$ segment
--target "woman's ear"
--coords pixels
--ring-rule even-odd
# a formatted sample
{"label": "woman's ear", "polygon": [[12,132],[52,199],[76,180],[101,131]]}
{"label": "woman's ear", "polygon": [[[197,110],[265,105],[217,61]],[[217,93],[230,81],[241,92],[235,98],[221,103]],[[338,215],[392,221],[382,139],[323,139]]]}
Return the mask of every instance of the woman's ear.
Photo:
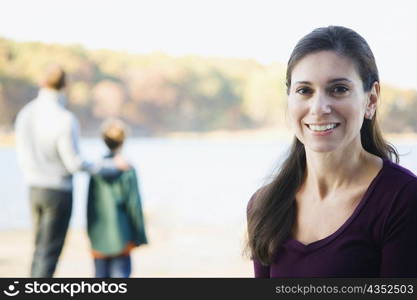
{"label": "woman's ear", "polygon": [[373,117],[376,111],[377,102],[378,102],[380,94],[380,86],[379,82],[375,81],[368,95],[367,104],[365,112],[365,118],[371,120]]}

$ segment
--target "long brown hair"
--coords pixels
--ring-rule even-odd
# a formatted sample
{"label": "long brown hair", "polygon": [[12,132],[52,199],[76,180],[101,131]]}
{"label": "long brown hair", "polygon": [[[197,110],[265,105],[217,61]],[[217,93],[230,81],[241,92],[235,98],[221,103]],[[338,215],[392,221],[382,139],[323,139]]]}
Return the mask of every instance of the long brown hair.
{"label": "long brown hair", "polygon": [[[295,194],[303,182],[306,170],[306,155],[304,146],[295,136],[288,156],[282,164],[272,182],[260,189],[252,198],[248,207],[248,247],[252,256],[265,265],[273,263],[275,254],[285,239],[290,236],[295,220],[296,209],[295,204]],[[352,59],[356,65],[363,84],[364,91],[370,91],[374,83],[379,81],[378,71],[373,54],[365,39],[353,30],[339,26],[330,26],[316,29],[301,39],[294,48],[287,65],[286,82],[288,95],[291,84],[291,73],[297,63],[304,57],[309,54],[321,51],[329,50]],[[399,158],[396,149],[384,140],[380,131],[375,113],[371,121],[365,118],[360,132],[362,145],[365,150],[384,159],[395,160],[398,164]]]}

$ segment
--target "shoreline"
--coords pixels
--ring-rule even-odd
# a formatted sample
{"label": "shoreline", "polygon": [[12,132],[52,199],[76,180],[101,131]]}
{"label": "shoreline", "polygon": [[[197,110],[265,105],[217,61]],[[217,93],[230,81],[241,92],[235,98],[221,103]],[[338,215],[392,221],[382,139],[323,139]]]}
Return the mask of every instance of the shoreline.
{"label": "shoreline", "polygon": [[[285,131],[272,127],[268,127],[270,128],[235,130],[236,131],[226,130],[219,130],[201,133],[202,132],[174,132],[162,135],[152,136],[146,138],[160,138],[184,140],[197,140],[195,139],[218,141],[262,141],[275,141],[279,140],[292,141],[293,135],[290,130]],[[386,141],[395,143],[396,142],[410,142],[417,141],[417,133],[411,132],[409,133],[390,133],[384,134]],[[0,134],[0,147],[15,147],[15,136],[13,132],[9,134]],[[144,138],[141,136],[133,136],[130,138]],[[84,139],[84,136],[80,137]]]}

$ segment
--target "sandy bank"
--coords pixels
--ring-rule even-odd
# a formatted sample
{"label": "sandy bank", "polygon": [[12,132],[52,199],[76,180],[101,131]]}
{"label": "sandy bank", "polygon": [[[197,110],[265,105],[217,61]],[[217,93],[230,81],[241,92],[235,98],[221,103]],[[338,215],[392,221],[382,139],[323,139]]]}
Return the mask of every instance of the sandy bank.
{"label": "sandy bank", "polygon": [[[150,244],[136,249],[133,253],[133,272],[132,277],[252,277],[252,266],[250,260],[241,256],[243,240],[240,233],[236,231],[236,227],[225,227],[203,226],[190,228],[175,226],[159,226],[155,224],[150,224],[148,232]],[[1,247],[0,252],[0,277],[28,277],[32,252],[32,235],[30,230],[11,230],[0,232]],[[79,229],[71,229],[69,233],[56,273],[56,277],[93,277],[93,265],[89,250],[89,244],[85,232]]]}

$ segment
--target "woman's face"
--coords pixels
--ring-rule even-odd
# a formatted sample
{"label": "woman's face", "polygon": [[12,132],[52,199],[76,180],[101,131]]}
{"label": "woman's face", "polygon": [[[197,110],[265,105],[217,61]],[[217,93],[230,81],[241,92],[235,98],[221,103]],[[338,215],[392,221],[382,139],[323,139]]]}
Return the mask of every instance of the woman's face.
{"label": "woman's face", "polygon": [[360,142],[360,131],[364,117],[371,118],[375,111],[376,102],[379,94],[379,86],[376,82],[370,92],[364,92],[362,81],[354,63],[350,58],[339,55],[332,51],[322,51],[310,54],[301,59],[294,67],[291,76],[291,84],[288,99],[288,109],[290,121],[297,137],[308,149],[317,152],[329,152],[339,149],[343,149],[355,142]]}

